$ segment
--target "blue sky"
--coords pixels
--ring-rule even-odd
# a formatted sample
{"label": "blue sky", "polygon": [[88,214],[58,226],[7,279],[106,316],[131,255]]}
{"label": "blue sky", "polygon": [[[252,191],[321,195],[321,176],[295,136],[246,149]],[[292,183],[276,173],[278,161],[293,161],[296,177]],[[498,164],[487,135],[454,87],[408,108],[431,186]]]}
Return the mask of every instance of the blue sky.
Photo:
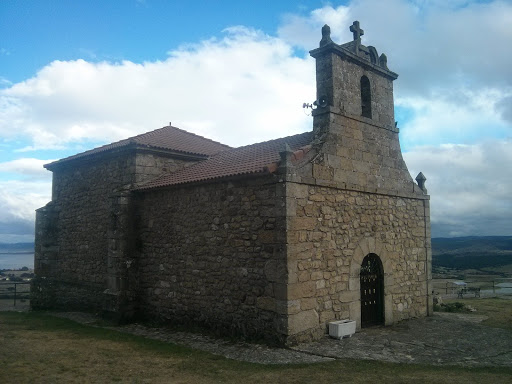
{"label": "blue sky", "polygon": [[0,242],[30,241],[33,237],[34,210],[51,199],[51,173],[42,169],[43,164],[99,145],[165,126],[170,122],[182,128],[234,146],[247,144],[311,130],[312,119],[302,112],[302,103],[315,100],[314,62],[307,53],[318,46],[321,25],[330,24],[334,41],[341,43],[351,40],[349,25],[359,19],[364,30],[363,43],[387,54],[389,68],[400,75],[395,82],[395,108],[405,160],[413,177],[422,170],[431,196],[433,236],[512,235],[512,139],[512,5],[510,1],[431,0],[358,0],[338,2],[310,1],[206,1],[200,2],[137,0],[114,1],[23,1],[5,0],[0,2],[0,213]]}
{"label": "blue sky", "polygon": [[47,64],[56,59],[61,60],[87,59],[95,61],[102,60],[114,61],[127,60],[139,62],[165,59],[167,51],[182,44],[198,42],[222,34],[222,30],[229,26],[238,25],[253,26],[267,33],[273,33],[286,12],[307,12],[322,3],[309,1],[302,2],[290,1],[267,2],[257,1],[199,1],[192,5],[185,1],[106,1],[102,0],[72,1],[57,0],[47,1],[15,1],[7,0],[1,2],[2,22],[0,29],[3,48],[11,53],[2,65],[3,75],[15,83],[30,77]]}

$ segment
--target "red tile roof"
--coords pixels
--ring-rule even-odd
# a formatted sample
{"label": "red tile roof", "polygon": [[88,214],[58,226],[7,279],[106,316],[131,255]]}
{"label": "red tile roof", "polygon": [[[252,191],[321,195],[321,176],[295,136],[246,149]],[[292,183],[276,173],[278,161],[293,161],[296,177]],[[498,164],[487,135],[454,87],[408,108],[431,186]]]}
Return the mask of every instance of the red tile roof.
{"label": "red tile roof", "polygon": [[[285,144],[289,145],[291,150],[295,151],[300,148],[309,145],[313,136],[312,132],[307,132],[301,134],[223,151],[213,156],[208,159],[170,174],[164,175],[139,187],[138,190],[143,190],[174,185],[208,180],[231,176],[249,174],[254,174],[268,172],[272,165],[280,160],[279,153],[285,150]],[[293,156],[297,157],[297,153]]]}
{"label": "red tile roof", "polygon": [[72,160],[83,158],[113,150],[130,146],[169,150],[175,152],[180,152],[184,154],[204,156],[210,156],[231,148],[231,147],[172,126],[167,126],[162,128],[99,147],[56,161],[45,165],[45,168],[50,168],[55,165]]}

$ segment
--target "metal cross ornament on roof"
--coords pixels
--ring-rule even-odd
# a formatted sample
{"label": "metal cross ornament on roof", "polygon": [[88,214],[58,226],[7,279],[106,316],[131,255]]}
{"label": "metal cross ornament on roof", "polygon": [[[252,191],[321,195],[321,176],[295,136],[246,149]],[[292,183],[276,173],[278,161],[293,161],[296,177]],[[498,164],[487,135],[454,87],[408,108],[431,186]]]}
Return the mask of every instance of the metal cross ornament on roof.
{"label": "metal cross ornament on roof", "polygon": [[350,26],[350,30],[353,34],[354,41],[360,39],[361,36],[364,35],[364,30],[360,28],[360,24],[359,21],[354,21],[352,25]]}

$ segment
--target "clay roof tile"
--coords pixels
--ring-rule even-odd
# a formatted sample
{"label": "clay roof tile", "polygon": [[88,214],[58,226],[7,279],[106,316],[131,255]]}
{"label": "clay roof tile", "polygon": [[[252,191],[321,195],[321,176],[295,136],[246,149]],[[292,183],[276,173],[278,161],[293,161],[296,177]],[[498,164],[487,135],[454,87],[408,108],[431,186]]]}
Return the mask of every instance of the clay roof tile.
{"label": "clay roof tile", "polygon": [[77,159],[85,158],[118,149],[130,146],[141,146],[155,149],[159,149],[191,155],[210,156],[231,148],[226,145],[203,137],[172,126],[168,126],[105,145],[44,165],[48,169],[55,165]]}
{"label": "clay roof tile", "polygon": [[281,159],[279,154],[282,150],[283,152],[286,142],[293,151],[306,146],[312,141],[312,132],[307,132],[301,134],[227,150],[219,153],[207,159],[173,173],[164,175],[139,187],[138,190],[144,190],[180,184],[210,180],[224,177],[248,174],[253,174],[269,172],[276,169],[275,164]]}

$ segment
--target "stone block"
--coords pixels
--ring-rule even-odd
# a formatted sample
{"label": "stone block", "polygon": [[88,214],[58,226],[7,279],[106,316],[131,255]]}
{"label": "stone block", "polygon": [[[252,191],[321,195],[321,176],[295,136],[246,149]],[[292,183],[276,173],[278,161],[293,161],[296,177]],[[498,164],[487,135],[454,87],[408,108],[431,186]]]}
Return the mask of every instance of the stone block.
{"label": "stone block", "polygon": [[293,335],[319,326],[319,316],[316,310],[312,309],[311,310],[303,311],[296,314],[290,315],[288,319],[288,326],[287,335]]}
{"label": "stone block", "polygon": [[[297,278],[298,282],[304,282],[310,280],[310,272],[308,271],[300,271],[299,273],[298,271]],[[288,281],[291,283],[293,283],[293,281]]]}
{"label": "stone block", "polygon": [[339,300],[343,303],[347,303],[359,300],[360,296],[360,293],[361,292],[353,290],[355,291],[344,291],[339,294]]}
{"label": "stone block", "polygon": [[294,183],[288,183],[286,189],[286,193],[288,197],[293,198],[299,199],[303,198],[307,198],[309,194],[308,187],[307,185]]}
{"label": "stone block", "polygon": [[357,293],[360,289],[360,280],[359,276],[355,277],[349,277],[348,284],[349,282],[349,291],[357,291]]}
{"label": "stone block", "polygon": [[299,300],[288,300],[290,301],[282,300],[276,300],[276,309],[277,313],[282,314],[295,314],[300,312],[301,311],[300,302]]}
{"label": "stone block", "polygon": [[313,271],[311,274],[311,280],[318,280],[323,279],[323,271]]}
{"label": "stone block", "polygon": [[268,281],[273,282],[283,282],[287,281],[287,267],[285,263],[280,261],[274,260],[270,260],[265,263],[264,269],[265,275]]}
{"label": "stone block", "polygon": [[304,206],[303,210],[305,215],[311,217],[315,217],[315,218],[319,216],[320,208],[321,207],[317,204],[312,204],[310,201],[308,204]]}
{"label": "stone block", "polygon": [[349,304],[349,316],[350,320],[355,320],[356,322],[356,328],[359,329],[361,328],[361,308],[360,301],[358,300],[350,303]]}
{"label": "stone block", "polygon": [[286,215],[289,216],[296,216],[297,212],[297,201],[293,198],[287,198],[286,201]]}
{"label": "stone block", "polygon": [[315,193],[317,194],[310,194],[309,196],[309,201],[324,202],[326,197],[319,193]]}
{"label": "stone block", "polygon": [[257,298],[257,302],[256,303],[257,307],[261,309],[275,312],[276,310],[276,299],[275,299],[271,297],[262,296]]}
{"label": "stone block", "polygon": [[332,178],[333,173],[333,169],[326,166],[321,165],[317,164],[313,164],[313,176],[315,179],[326,180],[331,180]]}
{"label": "stone block", "polygon": [[287,289],[288,295],[288,299],[291,300],[312,297],[315,295],[316,287],[316,281],[308,281],[306,282],[291,284],[289,284]]}
{"label": "stone block", "polygon": [[266,293],[270,295],[271,293],[278,300],[287,300],[289,299],[288,290],[288,285],[285,283],[274,283],[272,284],[268,285],[272,287],[272,292],[267,291]]}
{"label": "stone block", "polygon": [[302,310],[317,309],[318,305],[317,299],[315,298],[304,298],[300,299],[300,309]]}
{"label": "stone block", "polygon": [[266,244],[270,244],[275,242],[275,231],[263,230],[262,230],[258,232],[258,239],[261,243]]}
{"label": "stone block", "polygon": [[342,164],[342,158],[338,156],[334,155],[331,155],[327,154],[326,156],[325,154],[325,159],[327,166],[335,170],[341,168]]}
{"label": "stone block", "polygon": [[319,322],[321,324],[325,324],[335,319],[335,312],[331,310],[320,311]]}
{"label": "stone block", "polygon": [[307,230],[315,228],[316,225],[318,221],[316,217],[295,217],[289,221],[289,230]]}

